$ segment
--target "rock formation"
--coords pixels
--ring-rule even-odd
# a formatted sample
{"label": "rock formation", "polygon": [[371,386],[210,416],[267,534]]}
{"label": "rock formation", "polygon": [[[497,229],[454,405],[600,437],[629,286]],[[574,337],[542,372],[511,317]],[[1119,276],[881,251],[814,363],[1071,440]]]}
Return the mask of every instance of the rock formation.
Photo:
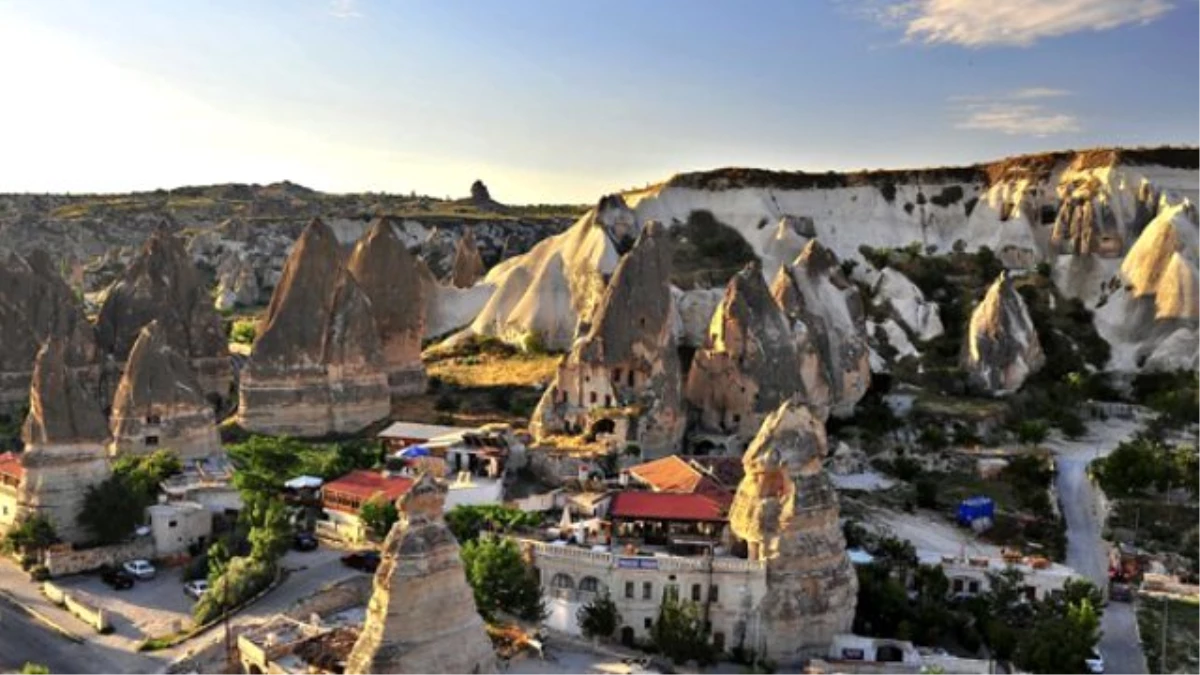
{"label": "rock formation", "polygon": [[215,293],[214,306],[217,310],[224,311],[242,307],[249,307],[257,304],[260,292],[257,276],[253,266],[243,252],[229,252],[221,260],[217,269],[217,289]]}
{"label": "rock formation", "polygon": [[0,352],[0,408],[16,408],[25,402],[29,394],[30,380],[39,351],[48,339],[55,337],[61,342],[66,365],[92,390],[96,389],[99,372],[99,358],[93,330],[75,294],[62,279],[45,253],[37,250],[27,258],[9,253],[0,266]]}
{"label": "rock formation", "polygon": [[242,427],[260,433],[312,436],[355,432],[389,414],[390,398],[384,359],[370,301],[341,262],[339,247],[333,232],[319,219],[313,219],[297,241],[263,319],[249,359],[241,373],[238,419]]}
{"label": "rock formation", "polygon": [[556,434],[606,434],[623,448],[626,441],[639,444],[646,458],[677,452],[685,421],[681,408],[681,373],[672,327],[674,314],[671,289],[669,285],[671,252],[666,229],[657,223],[647,223],[630,252],[621,259],[589,325],[581,326],[583,334],[559,367],[556,378],[544,394],[531,421],[531,428],[540,438]]}
{"label": "rock formation", "polygon": [[364,626],[346,662],[346,673],[496,673],[495,653],[478,611],[460,559],[459,546],[442,515],[446,488],[425,473],[397,503],[400,519],[392,528],[384,543]]}
{"label": "rock formation", "polygon": [[24,473],[18,496],[18,510],[44,515],[52,522],[59,537],[68,542],[84,542],[89,535],[75,522],[84,502],[87,487],[103,481],[110,473],[104,446],[108,437],[108,428],[94,396],[82,387],[66,364],[66,342],[52,336],[38,353],[29,394],[29,412],[21,431],[25,449],[21,456]]}
{"label": "rock formation", "polygon": [[928,301],[920,289],[902,273],[890,267],[882,269],[872,289],[875,306],[886,306],[902,325],[906,328],[919,340],[924,341],[933,339],[943,334],[944,330],[937,303]]}
{"label": "rock formation", "polygon": [[818,410],[823,407],[822,392],[828,390],[828,404],[832,413],[839,416],[851,414],[856,403],[865,393],[870,381],[870,364],[862,301],[857,288],[845,277],[834,254],[814,239],[808,243],[792,265],[781,268],[771,286],[773,296],[793,325],[808,402]]}
{"label": "rock formation", "polygon": [[1007,272],[1002,272],[973,311],[970,321],[963,359],[963,365],[973,386],[994,394],[1007,394],[1018,390],[1027,377],[1043,366],[1044,358],[1036,331],[1024,300],[1015,289]]}
{"label": "rock formation", "polygon": [[392,395],[399,396],[418,394],[424,391],[426,383],[425,369],[420,357],[425,317],[425,291],[416,261],[383,218],[376,218],[364,238],[358,242],[347,265],[348,270],[370,301],[375,323],[380,333],[381,347]]}
{"label": "rock formation", "polygon": [[766,561],[766,591],[757,608],[761,624],[758,653],[781,664],[793,664],[808,656],[825,652],[835,634],[849,632],[854,618],[858,581],[847,554],[841,529],[837,495],[821,466],[828,447],[823,424],[803,406],[787,401],[768,417],[743,457],[745,474],[738,488],[730,512],[730,527],[734,534],[747,542],[751,558]]}
{"label": "rock formation", "polygon": [[705,345],[695,353],[685,389],[685,398],[699,413],[699,427],[705,432],[730,433],[746,443],[755,435],[765,415],[775,410],[781,402],[804,392],[796,341],[787,319],[773,299],[757,264],[751,264],[735,275],[727,285],[723,300],[713,315]]}
{"label": "rock formation", "polygon": [[174,452],[185,462],[219,453],[221,449],[212,406],[207,400],[187,360],[171,346],[164,329],[158,321],[153,321],[143,328],[131,351],[114,399],[110,422],[112,441],[109,450],[112,455],[145,455],[163,447]]}
{"label": "rock formation", "polygon": [[474,285],[487,271],[471,230],[466,230],[457,242],[450,277],[451,284],[458,288],[468,288]]}
{"label": "rock formation", "polygon": [[230,396],[232,368],[221,320],[214,310],[205,279],[192,262],[182,242],[163,228],[158,228],[151,235],[119,279],[108,290],[98,318],[96,328],[99,345],[119,363],[125,362],[143,327],[153,320],[159,320],[170,344],[189,360],[205,393],[223,398]]}

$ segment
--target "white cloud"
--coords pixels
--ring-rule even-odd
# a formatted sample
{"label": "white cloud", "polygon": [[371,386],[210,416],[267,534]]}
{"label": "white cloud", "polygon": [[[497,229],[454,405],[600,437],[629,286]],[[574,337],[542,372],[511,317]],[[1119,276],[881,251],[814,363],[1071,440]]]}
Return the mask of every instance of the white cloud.
{"label": "white cloud", "polygon": [[328,11],[330,15],[340,19],[359,18],[363,16],[359,10],[357,0],[331,0]]}
{"label": "white cloud", "polygon": [[1067,112],[1051,110],[1041,103],[1033,102],[1041,99],[1067,97],[1072,93],[1066,90],[1043,87],[1031,87],[996,95],[962,95],[950,97],[951,110],[959,118],[954,127],[961,129],[997,132],[1012,135],[1046,136],[1078,132],[1082,128],[1076,116]]}
{"label": "white cloud", "polygon": [[1159,18],[1173,8],[1170,0],[895,0],[881,5],[878,0],[868,0],[863,13],[887,27],[904,29],[906,40],[934,44],[954,44],[971,48],[994,46],[1029,46],[1041,39],[1060,36],[1083,31],[1102,31],[1125,25],[1149,23]]}

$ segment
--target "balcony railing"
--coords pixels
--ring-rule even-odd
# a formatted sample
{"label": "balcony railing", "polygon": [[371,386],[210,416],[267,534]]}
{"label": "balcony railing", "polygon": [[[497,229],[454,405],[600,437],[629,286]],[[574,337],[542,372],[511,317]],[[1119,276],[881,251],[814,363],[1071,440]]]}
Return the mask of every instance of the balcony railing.
{"label": "balcony railing", "polygon": [[635,556],[619,555],[567,545],[555,545],[528,539],[514,538],[519,545],[530,547],[536,557],[544,557],[585,562],[599,567],[614,568],[625,567],[629,568],[656,569],[666,571],[706,571],[710,563],[714,572],[750,572],[762,570],[765,562],[733,558],[719,557],[715,558],[668,556]]}

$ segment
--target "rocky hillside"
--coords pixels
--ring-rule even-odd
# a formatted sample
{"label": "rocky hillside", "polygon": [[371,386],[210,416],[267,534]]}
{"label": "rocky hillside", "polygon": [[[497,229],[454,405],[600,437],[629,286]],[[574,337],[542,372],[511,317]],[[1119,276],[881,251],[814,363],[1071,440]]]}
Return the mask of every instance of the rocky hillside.
{"label": "rocky hillside", "polygon": [[0,194],[0,247],[24,255],[38,249],[53,252],[57,265],[69,275],[71,284],[89,293],[101,291],[116,279],[155,227],[161,224],[185,240],[196,263],[222,285],[218,298],[225,306],[265,304],[279,279],[289,248],[312,217],[320,217],[332,228],[341,244],[348,248],[363,235],[371,218],[381,215],[389,220],[406,246],[423,258],[440,280],[449,274],[459,238],[470,229],[485,264],[494,265],[503,257],[523,253],[544,238],[562,231],[584,210],[574,206],[507,206],[492,199],[484,183],[477,181],[468,199],[444,200],[415,195],[324,193],[286,182],[267,185],[228,184],[110,195],[60,195]]}
{"label": "rocky hillside", "polygon": [[[1198,156],[1195,148],[1073,150],[1017,157],[967,167],[840,174],[731,169],[681,174],[648,189],[604,197],[568,231],[542,241],[528,253],[495,266],[482,281],[496,290],[466,333],[494,335],[515,343],[533,332],[554,349],[569,348],[581,317],[589,316],[621,255],[646,222],[659,221],[668,227],[674,244],[672,265],[681,344],[699,346],[723,284],[749,260],[757,259],[768,281],[815,239],[832,252],[872,291],[871,304],[893,309],[890,319],[869,326],[891,336],[888,348],[916,354],[914,343],[940,335],[942,322],[927,298],[898,274],[869,265],[863,250],[912,249],[931,257],[986,251],[1019,275],[1049,264],[1057,294],[1081,300],[1095,315],[1095,327],[1113,349],[1109,369],[1131,370],[1147,366],[1173,367],[1195,365],[1197,237]],[[1147,312],[1146,321],[1123,329],[1128,312]]]}

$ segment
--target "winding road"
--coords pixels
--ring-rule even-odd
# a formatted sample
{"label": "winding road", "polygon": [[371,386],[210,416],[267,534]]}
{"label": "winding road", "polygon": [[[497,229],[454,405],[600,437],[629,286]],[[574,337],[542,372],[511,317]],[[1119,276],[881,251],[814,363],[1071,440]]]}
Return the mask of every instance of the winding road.
{"label": "winding road", "polygon": [[[1092,460],[1105,456],[1137,431],[1139,423],[1133,420],[1111,420],[1090,424],[1087,438],[1076,441],[1058,439],[1046,444],[1054,451],[1057,462],[1057,489],[1067,530],[1067,547],[1066,564],[1091,580],[1101,589],[1107,586],[1108,544],[1102,538],[1103,518],[1100,512],[1100,492],[1087,476],[1087,467]],[[1106,673],[1146,673],[1147,669],[1137,630],[1135,606],[1131,603],[1111,602],[1105,609],[1101,625],[1102,635],[1099,646],[1106,662]]]}

